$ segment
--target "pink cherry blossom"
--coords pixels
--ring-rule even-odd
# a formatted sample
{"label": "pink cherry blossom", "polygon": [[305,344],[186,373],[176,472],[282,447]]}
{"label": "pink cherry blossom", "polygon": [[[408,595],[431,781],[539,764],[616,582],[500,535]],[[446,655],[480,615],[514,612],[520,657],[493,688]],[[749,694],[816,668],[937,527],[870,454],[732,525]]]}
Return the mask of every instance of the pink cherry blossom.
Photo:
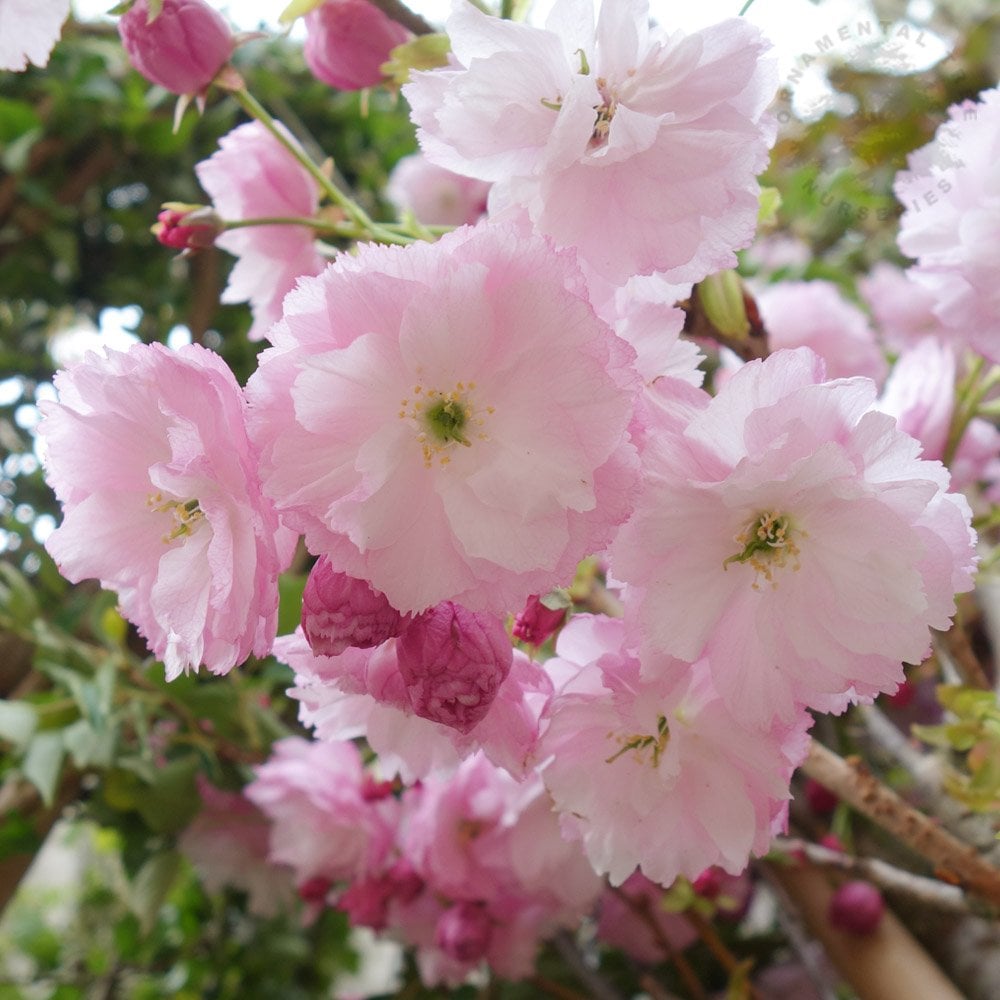
{"label": "pink cherry blossom", "polygon": [[933,141],[909,156],[909,170],[900,172],[895,183],[895,193],[904,206],[898,241],[902,252],[917,260],[907,275],[932,295],[934,313],[958,344],[968,346],[993,361],[1000,362],[1000,283],[996,279],[996,247],[1000,241],[1000,174],[995,168],[1000,152],[1000,88],[981,92],[978,101],[967,101],[949,108],[949,120],[939,128]]}
{"label": "pink cherry blossom", "polygon": [[[664,906],[666,890],[636,870],[617,890],[608,889],[602,894],[598,913],[597,936],[605,944],[621,950],[641,962],[652,964],[663,962],[666,956],[661,939],[674,951],[682,951],[699,938],[697,932],[683,914],[668,911]],[[649,921],[654,921],[660,933],[654,936]]]}
{"label": "pink cherry blossom", "polygon": [[303,593],[301,623],[303,632],[315,654],[335,657],[349,647],[372,648],[401,633],[406,621],[388,602],[384,595],[374,590],[366,583],[336,572],[327,557],[321,557],[311,570]]}
{"label": "pink cherry blossom", "polygon": [[485,717],[511,667],[513,651],[503,623],[495,617],[475,613],[451,602],[442,602],[413,619],[402,632],[396,644],[398,664],[413,711],[420,716],[467,733]]}
{"label": "pink cherry blossom", "polygon": [[411,36],[405,28],[367,0],[326,0],[304,17],[307,34],[303,52],[308,67],[316,78],[333,87],[344,90],[356,90],[377,85],[383,81],[382,66],[389,58],[392,49],[408,40]]}
{"label": "pink cherry blossom", "polygon": [[[952,347],[929,336],[902,353],[895,364],[877,404],[879,409],[896,417],[899,428],[922,443],[924,458],[943,459],[956,400],[955,386],[957,363]],[[952,487],[962,489],[996,477],[995,465],[1000,451],[1000,432],[995,425],[981,418],[974,418],[966,429],[950,463]]]}
{"label": "pink cherry blossom", "polygon": [[[401,850],[441,907],[429,907],[425,898],[415,910],[396,913],[403,936],[425,950],[425,981],[461,979],[483,956],[495,972],[516,979],[530,973],[539,941],[561,926],[572,926],[592,907],[601,885],[577,845],[561,837],[559,824],[537,774],[519,783],[490,765],[481,755],[467,759],[453,775],[429,777],[416,794],[405,793]],[[455,903],[468,903],[441,926],[443,914]],[[440,965],[434,951],[443,952],[451,961]]]}
{"label": "pink cherry blossom", "polygon": [[162,7],[151,22],[147,0],[137,0],[119,20],[118,28],[124,49],[132,65],[150,81],[178,94],[193,94],[203,91],[229,59],[235,43],[228,25],[222,16],[203,0],[162,0]]}
{"label": "pink cherry blossom", "polygon": [[893,418],[871,411],[876,386],[863,377],[825,382],[822,361],[803,347],[743,366],[714,399],[686,386],[672,412],[666,400],[644,452],[645,484],[634,518],[622,530],[612,550],[614,575],[635,587],[628,610],[640,624],[646,646],[691,662],[707,655],[718,689],[732,710],[752,724],[768,727],[775,716],[791,722],[801,705],[829,708],[837,696],[861,697],[892,690],[903,680],[902,662],[920,663],[929,649],[929,628],[948,629],[956,592],[970,589],[976,559],[968,505],[961,496],[948,493],[948,472],[938,463],[918,459],[920,444],[896,428]]}
{"label": "pink cherry blossom", "polygon": [[47,63],[51,52],[60,35],[62,26],[69,14],[71,0],[0,0],[0,70],[23,71],[30,63],[43,68]]}
{"label": "pink cherry blossom", "polygon": [[396,656],[396,640],[390,640],[376,650],[348,650],[336,657],[313,655],[300,631],[275,641],[275,655],[295,670],[295,686],[290,693],[300,701],[300,721],[315,729],[318,738],[326,740],[352,739],[362,735],[378,755],[382,770],[411,782],[435,771],[453,771],[461,759],[481,750],[493,763],[519,778],[528,773],[537,742],[540,724],[552,695],[552,685],[543,669],[519,651],[514,649],[512,666],[484,717],[467,733],[414,714]]}
{"label": "pink cherry blossom", "polygon": [[772,351],[784,348],[809,347],[824,360],[828,379],[864,375],[880,384],[884,381],[888,367],[865,315],[858,307],[848,302],[832,282],[815,280],[804,282],[783,282],[765,287],[755,298],[768,336],[768,345]]}
{"label": "pink cherry blossom", "polygon": [[[319,196],[317,184],[284,146],[258,121],[239,126],[221,139],[219,151],[195,167],[199,182],[212,199],[217,213],[227,221],[269,217],[313,217],[318,210]],[[254,320],[249,333],[250,340],[263,340],[272,324],[280,318],[283,300],[300,276],[318,274],[325,265],[308,226],[268,225],[233,229],[218,236],[215,244],[238,257],[221,300],[226,303],[251,302]]]}
{"label": "pink cherry blossom", "polygon": [[892,350],[901,351],[913,347],[928,336],[939,336],[942,332],[942,323],[934,314],[934,294],[910,277],[910,273],[886,262],[878,262],[869,274],[858,281],[858,290],[871,311],[881,338]]}
{"label": "pink cherry blossom", "polygon": [[435,929],[435,943],[443,953],[457,962],[476,963],[486,955],[491,941],[493,926],[493,922],[485,905],[477,902],[460,902],[454,904],[440,916]]}
{"label": "pink cherry blossom", "polygon": [[490,195],[492,212],[517,204],[527,208],[535,225],[563,246],[574,246],[592,268],[617,284],[633,275],[667,271],[671,281],[692,282],[735,264],[734,250],[749,245],[756,226],[758,188],[755,176],[765,167],[774,129],[765,111],[777,84],[776,70],[758,30],[742,19],[732,19],[686,36],[649,26],[647,0],[603,2],[596,25],[591,0],[558,0],[543,28],[487,16],[470,4],[457,4],[446,26],[452,46],[452,61],[447,68],[414,73],[404,89],[425,155],[442,167],[495,183]]}
{"label": "pink cherry blossom", "polygon": [[64,522],[47,540],[47,548],[70,581],[94,578],[117,592],[124,615],[134,622],[165,665],[168,679],[204,663],[211,671],[223,674],[252,654],[267,655],[276,629],[277,577],[291,553],[274,511],[263,496],[257,474],[257,456],[245,433],[245,402],[235,378],[220,357],[194,344],[175,352],[158,344],[133,346],[126,353],[92,354],[55,378],[60,401],[40,405],[45,417],[38,430],[45,444],[47,477],[63,506]]}
{"label": "pink cherry blossom", "polygon": [[693,666],[656,654],[644,665],[644,679],[621,620],[607,620],[595,628],[578,615],[563,632],[556,653],[584,656],[577,675],[555,698],[538,753],[546,762],[541,776],[568,828],[580,837],[592,866],[618,886],[639,866],[650,880],[668,886],[681,874],[692,879],[713,863],[736,875],[745,867],[750,855],[765,852],[773,832],[785,823],[791,773],[806,751],[805,730],[812,720],[800,712],[792,724],[767,730],[751,730],[724,703],[714,688],[710,666],[702,660]]}
{"label": "pink cherry blossom", "polygon": [[446,225],[457,226],[476,223],[485,213],[489,183],[460,175],[431,163],[420,152],[399,159],[391,172],[384,194],[400,212],[411,211],[418,221],[426,225]]}
{"label": "pink cherry blossom", "polygon": [[245,794],[272,822],[269,855],[272,861],[293,868],[298,884],[320,877],[330,882],[360,878],[381,869],[394,845],[399,806],[392,796],[373,800],[365,795],[366,777],[359,751],[351,742],[312,742],[292,737],[274,743],[270,759],[258,767],[255,780],[245,789]]}
{"label": "pink cherry blossom", "polygon": [[286,302],[285,315],[248,386],[266,490],[314,552],[325,554],[347,575],[366,580],[403,613],[418,612],[446,600],[498,615],[572,578],[578,559],[605,546],[630,509],[637,462],[627,432],[639,380],[631,365],[635,353],[595,316],[573,258],[516,225],[489,224],[452,233],[435,243],[404,247],[362,246],[356,257],[343,256],[317,279],[304,279]]}
{"label": "pink cherry blossom", "polygon": [[294,896],[290,870],[267,861],[271,823],[243,794],[225,791],[214,786],[199,774],[198,787],[203,807],[181,836],[177,845],[195,868],[202,883],[209,892],[218,892],[226,885],[247,891],[250,912],[264,916],[272,916],[291,909]]}

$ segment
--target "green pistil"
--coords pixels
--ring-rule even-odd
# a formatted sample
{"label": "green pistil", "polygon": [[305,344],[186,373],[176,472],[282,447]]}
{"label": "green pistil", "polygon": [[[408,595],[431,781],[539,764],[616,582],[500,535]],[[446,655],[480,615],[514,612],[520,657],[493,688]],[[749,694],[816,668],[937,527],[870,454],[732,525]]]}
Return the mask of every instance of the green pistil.
{"label": "green pistil", "polygon": [[767,513],[760,515],[736,540],[745,544],[742,551],[726,559],[722,565],[726,566],[731,562],[752,563],[759,554],[771,555],[777,550],[785,549],[789,544],[790,521],[787,517]]}
{"label": "green pistil", "polygon": [[432,435],[440,442],[445,444],[455,441],[469,447],[470,443],[463,433],[468,417],[467,411],[460,401],[453,399],[441,399],[428,408],[424,413],[424,417]]}
{"label": "green pistil", "polygon": [[670,735],[666,716],[660,715],[657,718],[657,735],[636,735],[629,737],[613,755],[606,759],[605,763],[612,763],[629,751],[634,750],[641,754],[650,748],[652,752],[652,764],[654,768],[658,767],[659,761],[668,744]]}

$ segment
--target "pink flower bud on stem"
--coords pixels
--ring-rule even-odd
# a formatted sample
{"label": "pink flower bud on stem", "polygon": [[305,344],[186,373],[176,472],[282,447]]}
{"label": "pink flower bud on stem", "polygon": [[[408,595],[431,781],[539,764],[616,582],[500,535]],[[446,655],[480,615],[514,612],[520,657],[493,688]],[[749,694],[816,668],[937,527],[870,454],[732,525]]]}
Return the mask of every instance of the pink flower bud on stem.
{"label": "pink flower bud on stem", "polygon": [[305,21],[308,34],[304,48],[305,61],[315,77],[333,87],[344,90],[358,90],[381,83],[384,76],[381,68],[395,47],[406,42],[410,36],[406,29],[366,0],[328,0],[307,15]]}
{"label": "pink flower bud on stem", "polygon": [[163,205],[157,221],[150,229],[158,241],[165,246],[182,251],[194,251],[212,245],[223,228],[222,222],[210,207],[173,202],[168,202]]}
{"label": "pink flower bud on stem", "polygon": [[417,715],[454,728],[464,733],[472,729],[487,713],[512,664],[513,650],[502,623],[494,617],[474,612],[446,600],[417,616],[399,638],[397,645],[398,664],[409,694],[413,710]]}
{"label": "pink flower bud on stem", "polygon": [[119,20],[119,32],[128,60],[148,80],[178,94],[195,94],[204,90],[228,60],[234,47],[234,40],[228,25],[219,13],[202,0],[164,0],[159,14],[151,19],[146,0],[138,0]]}
{"label": "pink flower bud on stem", "polygon": [[845,883],[836,890],[829,904],[828,917],[831,924],[840,930],[861,936],[870,935],[876,930],[882,918],[885,908],[881,894],[875,886],[868,882],[858,880]]}
{"label": "pink flower bud on stem", "polygon": [[535,646],[540,646],[563,625],[566,617],[566,608],[554,610],[544,605],[538,595],[530,595],[525,606],[515,619],[512,631],[515,638]]}

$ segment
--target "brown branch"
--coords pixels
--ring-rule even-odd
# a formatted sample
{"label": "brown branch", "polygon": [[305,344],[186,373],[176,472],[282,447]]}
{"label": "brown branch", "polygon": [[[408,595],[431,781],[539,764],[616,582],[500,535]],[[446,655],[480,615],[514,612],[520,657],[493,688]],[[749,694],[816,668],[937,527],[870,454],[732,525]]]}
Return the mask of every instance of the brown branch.
{"label": "brown branch", "polygon": [[[15,811],[28,820],[42,844],[65,808],[80,795],[82,776],[74,770],[66,770],[61,779],[54,803],[49,807],[45,807],[36,788],[26,780],[9,778],[0,789],[0,820]],[[14,896],[21,881],[37,855],[37,852],[11,854],[0,860],[0,915]]]}
{"label": "brown branch", "polygon": [[666,959],[674,965],[692,996],[697,1000],[707,1000],[707,994],[691,965],[679,950],[675,949],[666,936],[650,907],[650,902],[646,897],[639,898],[633,897],[619,887],[612,886],[611,891],[646,925]]}
{"label": "brown branch", "polygon": [[960,621],[956,621],[954,627],[946,632],[934,631],[932,634],[934,647],[939,657],[945,656],[960,678],[964,685],[988,691],[993,688],[978,658],[975,653]]}
{"label": "brown branch", "polygon": [[772,844],[772,848],[797,856],[804,856],[813,864],[865,878],[888,891],[907,895],[915,901],[947,912],[996,916],[997,909],[969,898],[960,887],[915,874],[892,865],[880,859],[858,857],[795,838],[778,838]]}
{"label": "brown branch", "polygon": [[961,994],[894,915],[887,909],[875,931],[867,936],[838,930],[829,923],[828,912],[834,889],[822,871],[807,864],[793,866],[765,863],[760,865],[790,900],[811,934],[820,941],[832,963],[863,1000],[961,1000]]}
{"label": "brown branch", "polygon": [[912,808],[898,795],[873,776],[861,762],[842,758],[814,740],[811,744],[809,754],[802,766],[804,773],[823,784],[845,801],[933,863],[940,878],[945,881],[960,885],[995,905],[1000,905],[1000,871],[985,861],[972,846],[960,840],[936,824],[934,820]]}
{"label": "brown branch", "polygon": [[431,25],[422,17],[414,12],[398,0],[369,0],[373,5],[381,10],[389,17],[405,27],[416,35],[421,35],[434,33],[438,30]]}
{"label": "brown branch", "polygon": [[[741,964],[726,945],[710,922],[693,908],[689,908],[683,912],[684,918],[692,925],[711,952],[731,977],[739,971]],[[748,980],[747,985],[748,991],[747,995],[753,1000],[763,1000],[759,991]]]}

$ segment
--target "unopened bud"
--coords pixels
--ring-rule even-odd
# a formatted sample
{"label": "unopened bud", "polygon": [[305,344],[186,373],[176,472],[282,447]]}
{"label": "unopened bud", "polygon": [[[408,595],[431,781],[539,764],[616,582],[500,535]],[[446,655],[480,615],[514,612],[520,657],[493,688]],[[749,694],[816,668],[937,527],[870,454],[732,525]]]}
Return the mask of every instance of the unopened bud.
{"label": "unopened bud", "polygon": [[464,733],[472,729],[487,713],[512,664],[513,650],[502,622],[488,615],[478,614],[451,602],[442,602],[414,619],[397,641],[397,658],[413,711],[420,716],[456,729]]}
{"label": "unopened bud", "polygon": [[356,579],[335,570],[327,557],[323,556],[317,562],[310,573],[303,593],[301,622],[304,635],[315,655],[336,656],[349,647],[372,648],[401,633],[408,619],[390,605],[384,594],[374,589],[365,581]]}
{"label": "unopened bud", "polygon": [[163,0],[160,12],[151,20],[147,0],[138,0],[120,19],[118,29],[129,62],[150,81],[178,94],[195,94],[204,90],[228,60],[233,50],[235,42],[228,25],[222,16],[202,0]]}
{"label": "unopened bud", "polygon": [[173,202],[168,202],[163,205],[157,221],[150,229],[161,244],[176,250],[196,250],[212,245],[224,228],[222,221],[210,207]]}
{"label": "unopened bud", "polygon": [[379,84],[383,79],[382,64],[387,61],[392,50],[409,39],[410,34],[402,25],[388,17],[383,11],[364,0],[328,0],[305,15],[307,35],[304,47],[305,61],[315,77],[333,87],[343,90],[357,90]]}
{"label": "unopened bud", "polygon": [[563,625],[566,617],[566,608],[551,609],[545,605],[538,595],[530,595],[524,608],[515,618],[512,630],[514,636],[521,641],[537,646],[542,644]]}
{"label": "unopened bud", "polygon": [[697,287],[698,297],[707,318],[720,333],[733,338],[744,338],[749,334],[750,326],[745,307],[742,282],[735,270],[728,270],[711,275],[699,283]]}
{"label": "unopened bud", "polygon": [[861,936],[866,936],[874,932],[881,921],[885,908],[881,894],[875,886],[867,882],[858,880],[847,882],[838,888],[831,899],[828,912],[828,917],[830,924],[840,930]]}

